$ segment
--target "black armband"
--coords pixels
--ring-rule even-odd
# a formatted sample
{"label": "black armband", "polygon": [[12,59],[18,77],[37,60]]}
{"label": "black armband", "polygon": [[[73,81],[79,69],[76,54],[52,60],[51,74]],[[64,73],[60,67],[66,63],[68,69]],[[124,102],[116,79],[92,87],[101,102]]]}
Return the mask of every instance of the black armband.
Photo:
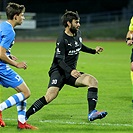
{"label": "black armband", "polygon": [[127,39],[126,37],[126,42],[129,40],[133,40],[133,39],[132,39],[128,37]]}

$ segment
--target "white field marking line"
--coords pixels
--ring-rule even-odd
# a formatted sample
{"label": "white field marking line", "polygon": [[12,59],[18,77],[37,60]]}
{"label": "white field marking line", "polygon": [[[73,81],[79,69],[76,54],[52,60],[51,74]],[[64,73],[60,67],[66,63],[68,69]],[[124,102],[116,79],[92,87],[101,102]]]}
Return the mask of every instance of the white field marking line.
{"label": "white field marking line", "polygon": [[[132,127],[132,124],[121,124],[115,123],[117,124],[107,123],[100,123],[86,122],[77,122],[67,121],[53,120],[41,120],[38,122],[45,123],[51,123],[62,124],[75,125],[90,125],[103,126],[121,126],[128,127]],[[7,120],[16,121],[16,119],[13,119],[7,118],[3,120]]]}
{"label": "white field marking line", "polygon": [[65,121],[61,121],[47,120],[43,120],[45,121],[41,120],[40,122],[45,123],[52,123],[63,124],[76,125],[93,125],[102,126],[100,125],[105,126],[121,126],[128,127],[132,127],[132,125],[130,124],[118,124],[104,123],[97,123],[87,122],[89,123],[85,122],[79,122]]}

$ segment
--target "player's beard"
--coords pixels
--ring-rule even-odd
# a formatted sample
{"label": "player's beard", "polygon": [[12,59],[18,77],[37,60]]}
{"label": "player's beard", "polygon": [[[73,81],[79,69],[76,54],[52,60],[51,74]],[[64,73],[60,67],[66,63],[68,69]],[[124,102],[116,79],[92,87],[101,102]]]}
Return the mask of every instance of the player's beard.
{"label": "player's beard", "polygon": [[70,29],[70,31],[75,37],[77,34],[77,30],[74,26],[73,28],[73,24]]}

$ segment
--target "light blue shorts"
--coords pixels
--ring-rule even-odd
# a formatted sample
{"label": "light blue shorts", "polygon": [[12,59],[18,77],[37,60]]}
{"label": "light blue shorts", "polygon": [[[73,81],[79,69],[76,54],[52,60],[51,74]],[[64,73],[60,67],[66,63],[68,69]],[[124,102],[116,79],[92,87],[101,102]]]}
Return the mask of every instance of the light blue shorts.
{"label": "light blue shorts", "polygon": [[23,83],[23,79],[12,69],[9,67],[9,69],[0,70],[0,84],[4,87],[8,88],[9,87],[15,88],[21,84]]}

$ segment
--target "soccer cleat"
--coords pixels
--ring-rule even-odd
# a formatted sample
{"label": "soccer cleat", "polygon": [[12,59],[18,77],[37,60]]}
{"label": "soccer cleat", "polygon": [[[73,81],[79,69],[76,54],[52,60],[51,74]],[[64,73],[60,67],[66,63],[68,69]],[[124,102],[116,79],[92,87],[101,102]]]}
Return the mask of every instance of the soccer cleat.
{"label": "soccer cleat", "polygon": [[105,117],[107,114],[108,113],[104,111],[100,112],[96,110],[93,110],[88,116],[89,121],[93,121],[97,119],[101,119]]}
{"label": "soccer cleat", "polygon": [[5,127],[5,123],[2,119],[2,111],[0,111],[0,127]]}
{"label": "soccer cleat", "polygon": [[26,129],[37,130],[38,128],[29,124],[25,122],[24,124],[18,121],[18,125],[17,128],[20,129]]}

